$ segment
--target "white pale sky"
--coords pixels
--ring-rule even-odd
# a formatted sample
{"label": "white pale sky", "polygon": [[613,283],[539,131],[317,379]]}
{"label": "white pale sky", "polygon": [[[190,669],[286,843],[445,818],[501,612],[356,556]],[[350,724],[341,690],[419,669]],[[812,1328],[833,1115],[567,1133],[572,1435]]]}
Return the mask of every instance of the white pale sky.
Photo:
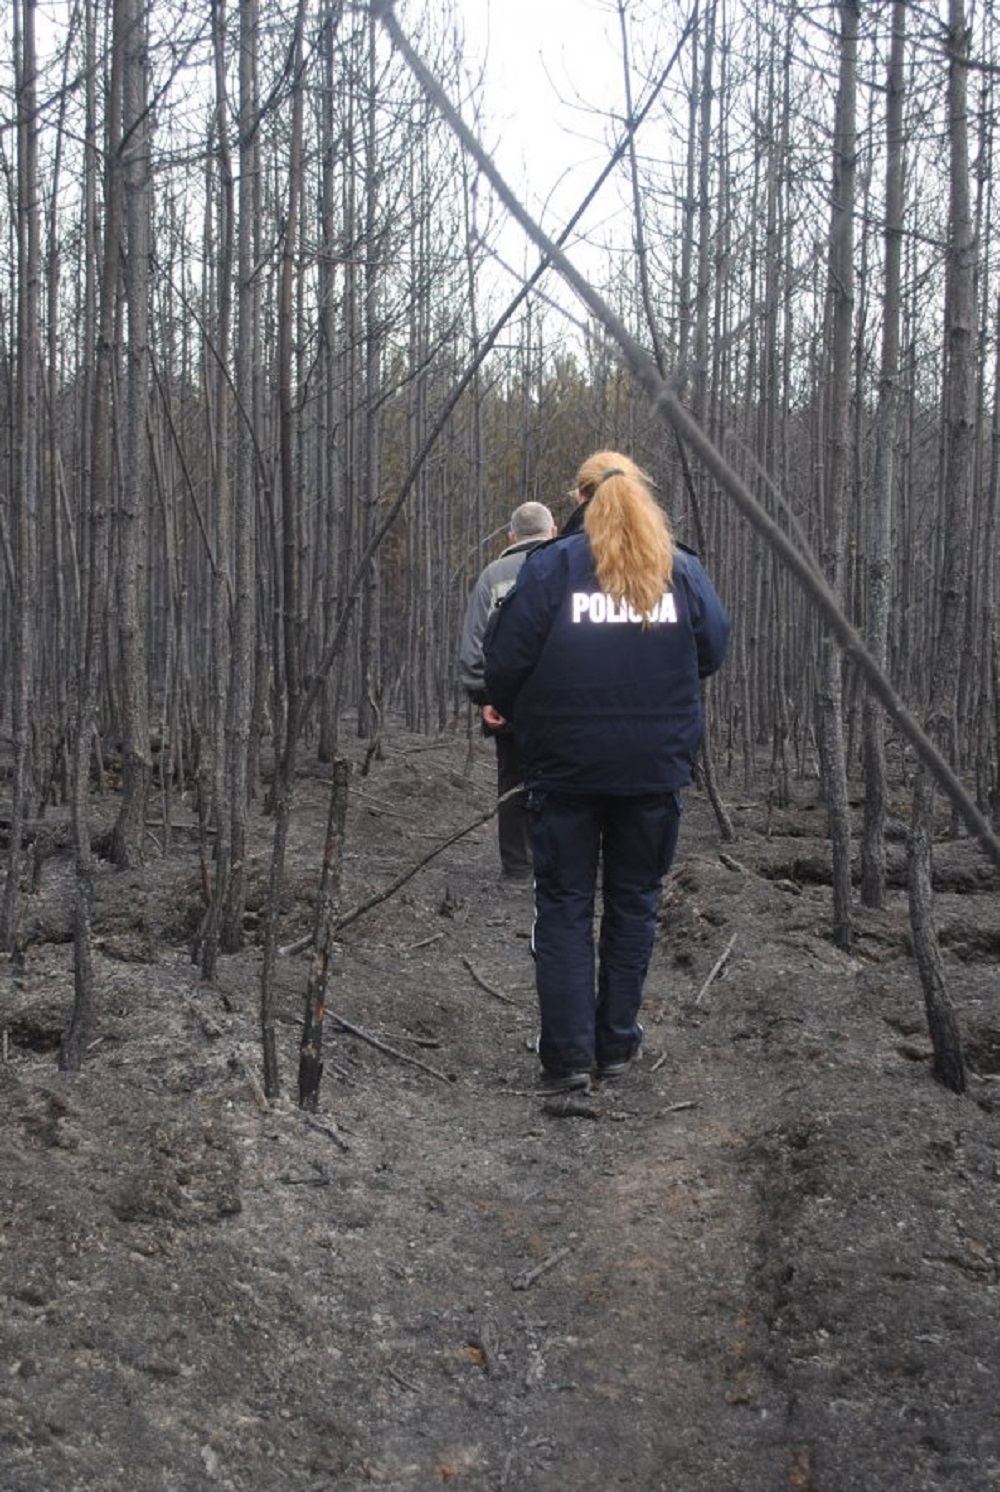
{"label": "white pale sky", "polygon": [[[482,64],[485,117],[480,133],[508,183],[546,230],[557,234],[589,190],[607,159],[609,122],[587,105],[586,94],[593,96],[598,79],[604,105],[621,116],[621,66],[616,17],[607,0],[452,0],[455,19],[465,37],[468,73],[475,77]],[[598,241],[608,235],[617,206],[613,190],[607,189],[588,216],[587,231]],[[536,257],[533,249],[525,252],[523,234],[504,233],[504,252],[514,256],[514,268]]]}
{"label": "white pale sky", "polygon": [[570,195],[581,196],[603,163],[602,139],[604,124],[586,107],[585,96],[593,92],[595,79],[603,76],[613,102],[618,98],[620,65],[607,0],[453,0],[456,18],[465,31],[469,70],[474,72],[480,60],[485,68],[484,93],[499,164],[513,186],[525,176],[535,203],[543,201],[565,172],[578,190]]}

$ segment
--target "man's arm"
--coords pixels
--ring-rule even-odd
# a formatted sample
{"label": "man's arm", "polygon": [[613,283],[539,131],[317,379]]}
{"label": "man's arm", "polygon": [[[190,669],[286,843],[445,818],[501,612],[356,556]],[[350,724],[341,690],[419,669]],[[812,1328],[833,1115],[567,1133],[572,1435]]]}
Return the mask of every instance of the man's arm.
{"label": "man's arm", "polygon": [[484,675],[483,643],[489,621],[492,604],[492,596],[490,584],[484,573],[479,578],[469,598],[464,621],[459,656],[459,676],[462,686],[473,702],[481,706],[487,703],[489,697],[485,690]]}

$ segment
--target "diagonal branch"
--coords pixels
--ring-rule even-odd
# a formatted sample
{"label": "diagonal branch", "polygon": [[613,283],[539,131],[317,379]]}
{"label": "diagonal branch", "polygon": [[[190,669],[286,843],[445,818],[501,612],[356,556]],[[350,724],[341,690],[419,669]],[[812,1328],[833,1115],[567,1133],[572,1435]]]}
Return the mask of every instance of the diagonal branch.
{"label": "diagonal branch", "polygon": [[958,777],[895,690],[891,682],[866,649],[859,634],[843,614],[828,583],[760,505],[740,475],[728,463],[678,397],[676,379],[663,379],[652,358],[630,333],[614,311],[528,213],[402,32],[394,13],[392,0],[370,0],[372,13],[380,21],[422,87],[490,183],[501,202],[618,346],[625,364],[650,401],[653,409],[682,437],[727,494],[743,517],[784,561],[846,655],[854,663],[896,727],[909,742],[992,862],[1000,868],[1000,841],[967,792]]}

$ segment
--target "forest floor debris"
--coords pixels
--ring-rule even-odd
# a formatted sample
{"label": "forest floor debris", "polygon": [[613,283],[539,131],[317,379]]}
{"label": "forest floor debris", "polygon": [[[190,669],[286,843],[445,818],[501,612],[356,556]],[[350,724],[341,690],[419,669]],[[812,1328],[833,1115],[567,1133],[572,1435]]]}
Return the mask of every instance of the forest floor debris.
{"label": "forest floor debris", "polygon": [[[72,999],[72,865],[53,855],[28,903],[25,958],[0,970],[0,1487],[5,1492],[195,1492],[356,1492],[369,1487],[675,1492],[960,1492],[1000,1489],[1000,1423],[996,1411],[1000,1297],[1000,920],[995,875],[969,841],[941,845],[939,913],[947,966],[970,1057],[970,1092],[960,1098],[934,1083],[902,889],[881,913],[859,911],[857,949],[847,956],[829,942],[828,851],[812,782],[780,814],[741,787],[731,808],[739,840],[723,849],[707,801],[691,792],[644,1007],[645,1054],[623,1081],[558,1101],[537,1096],[529,889],[500,883],[492,823],[483,823],[350,925],[330,992],[320,1113],[306,1116],[292,1101],[309,953],[280,961],[283,1098],[263,1099],[257,1043],[259,948],[221,960],[217,984],[203,984],[187,953],[201,889],[197,845],[187,833],[136,873],[101,869],[95,903],[101,1004],[93,1049],[80,1077],[60,1074],[55,1057]],[[432,752],[397,728],[350,801],[343,906],[360,906],[491,804],[493,756],[445,734]],[[321,768],[298,783],[282,941],[308,938],[327,810]],[[251,884],[264,896],[272,824],[255,821]]]}

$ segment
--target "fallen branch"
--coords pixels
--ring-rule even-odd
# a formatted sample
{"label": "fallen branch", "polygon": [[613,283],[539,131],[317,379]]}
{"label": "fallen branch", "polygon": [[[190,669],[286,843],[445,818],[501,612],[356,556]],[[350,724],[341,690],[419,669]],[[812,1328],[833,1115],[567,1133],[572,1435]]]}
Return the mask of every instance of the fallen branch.
{"label": "fallen branch", "polygon": [[[332,933],[336,934],[366,913],[389,899],[422,869],[447,849],[494,817],[500,805],[509,799],[523,792],[523,784],[519,783],[497,799],[490,809],[444,840],[398,877],[387,887],[343,914],[332,926]],[[297,954],[309,948],[314,940],[314,934],[310,933],[278,949],[280,955],[287,956]]]}
{"label": "fallen branch", "polygon": [[271,1113],[271,1106],[260,1081],[248,1064],[244,1061],[240,1061],[240,1067],[250,1087],[256,1105],[262,1113]]}
{"label": "fallen branch", "polygon": [[189,1007],[190,1012],[207,1038],[218,1038],[223,1034],[220,1027],[196,1000],[189,1000]]}
{"label": "fallen branch", "polygon": [[390,1365],[386,1366],[386,1372],[389,1377],[400,1386],[410,1392],[416,1393],[420,1392],[419,1387],[415,1384],[411,1382]]}
{"label": "fallen branch", "polygon": [[703,998],[712,984],[719,976],[727,963],[737,939],[738,934],[734,933],[726,947],[713,966],[694,1003],[696,1007],[700,1006]]}
{"label": "fallen branch", "polygon": [[440,1081],[450,1085],[454,1079],[420,1060],[397,1050],[336,1014],[328,1016],[338,1027],[382,1052],[406,1064],[417,1067]]}
{"label": "fallen branch", "polygon": [[322,1122],[306,1114],[303,1114],[303,1121],[307,1127],[321,1134],[330,1139],[344,1152],[348,1152],[350,1148],[349,1144],[332,1124]]}
{"label": "fallen branch", "polygon": [[286,1172],[278,1176],[277,1180],[282,1184],[320,1187],[331,1185],[331,1179],[325,1172],[310,1176],[297,1176]]}
{"label": "fallen branch", "polygon": [[528,1289],[544,1274],[572,1253],[568,1246],[557,1250],[543,1262],[537,1266],[516,1276],[511,1283],[512,1289],[520,1291]]}
{"label": "fallen branch", "polygon": [[442,1042],[439,1038],[418,1036],[405,1032],[392,1032],[388,1034],[392,1039],[410,1043],[426,1049],[438,1049],[442,1046]]}
{"label": "fallen branch", "polygon": [[470,973],[474,981],[487,993],[498,1000],[510,1006],[517,1006],[519,1002],[492,986],[476,969],[468,957],[463,955],[462,962]]}

